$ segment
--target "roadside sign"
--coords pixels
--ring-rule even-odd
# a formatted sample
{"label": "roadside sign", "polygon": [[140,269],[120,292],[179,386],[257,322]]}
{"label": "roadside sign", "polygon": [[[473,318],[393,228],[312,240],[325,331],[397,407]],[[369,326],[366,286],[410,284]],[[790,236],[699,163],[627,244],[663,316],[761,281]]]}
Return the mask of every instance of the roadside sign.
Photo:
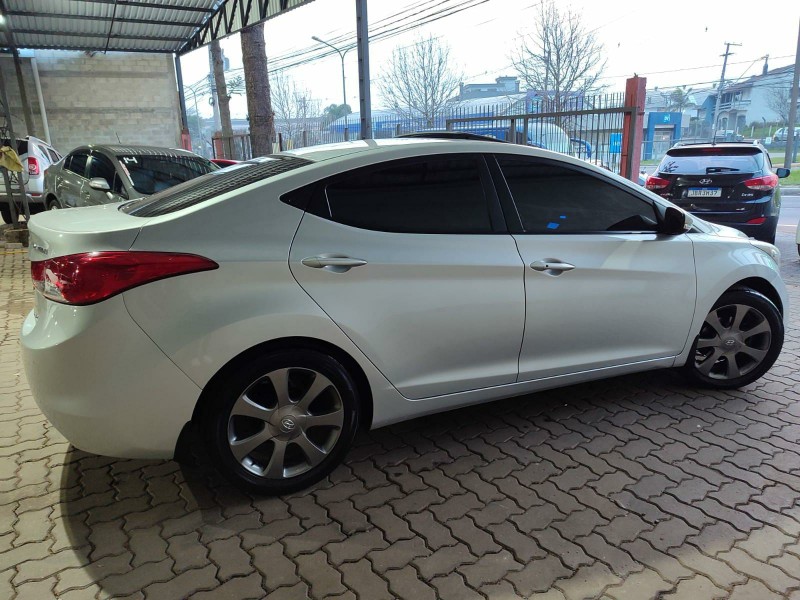
{"label": "roadside sign", "polygon": [[611,133],[609,140],[609,152],[612,154],[621,154],[622,133]]}

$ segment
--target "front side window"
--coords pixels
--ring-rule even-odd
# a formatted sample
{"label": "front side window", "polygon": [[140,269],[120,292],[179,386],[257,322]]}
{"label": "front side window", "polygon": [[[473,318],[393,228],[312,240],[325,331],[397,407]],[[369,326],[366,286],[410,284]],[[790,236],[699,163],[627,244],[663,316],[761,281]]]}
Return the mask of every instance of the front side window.
{"label": "front side window", "polygon": [[655,211],[651,204],[593,175],[544,161],[497,156],[498,161],[508,185],[522,222],[525,232],[543,234],[592,233],[610,231],[655,231],[657,226]]}
{"label": "front side window", "polygon": [[116,157],[129,176],[132,185],[137,192],[144,194],[153,194],[211,172],[217,168],[211,162],[198,157],[145,155],[121,155]]}
{"label": "front side window", "polygon": [[482,183],[479,158],[470,156],[406,160],[359,169],[332,181],[324,188],[324,204],[314,213],[349,226],[386,232],[434,234],[480,234],[493,232],[488,204]]}
{"label": "front side window", "polygon": [[88,153],[82,152],[77,152],[69,156],[65,164],[66,169],[84,178],[85,174],[86,165],[88,158]]}
{"label": "front side window", "polygon": [[122,187],[121,180],[114,166],[108,158],[100,154],[94,153],[89,166],[89,179],[96,178],[103,178],[109,185],[112,191],[118,194],[122,194]]}

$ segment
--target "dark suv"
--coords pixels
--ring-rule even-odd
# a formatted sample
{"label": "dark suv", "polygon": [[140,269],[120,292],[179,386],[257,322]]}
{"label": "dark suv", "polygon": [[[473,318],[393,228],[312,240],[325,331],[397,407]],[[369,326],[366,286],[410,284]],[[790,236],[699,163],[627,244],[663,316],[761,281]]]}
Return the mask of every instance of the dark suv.
{"label": "dark suv", "polygon": [[780,208],[780,194],[779,179],[789,175],[789,170],[780,168],[773,172],[771,160],[765,148],[757,143],[737,143],[697,144],[677,145],[668,150],[657,169],[646,181],[646,187],[688,211],[707,221],[736,228],[756,239],[774,243]]}

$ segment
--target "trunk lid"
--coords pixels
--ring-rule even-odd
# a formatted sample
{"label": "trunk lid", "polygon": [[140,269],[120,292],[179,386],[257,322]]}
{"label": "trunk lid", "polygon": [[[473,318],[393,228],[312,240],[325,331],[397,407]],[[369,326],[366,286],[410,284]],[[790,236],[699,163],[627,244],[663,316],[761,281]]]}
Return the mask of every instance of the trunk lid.
{"label": "trunk lid", "polygon": [[129,250],[140,231],[149,220],[128,215],[118,210],[119,203],[99,206],[41,212],[33,216],[29,224],[30,240],[30,259],[34,261],[72,254],[105,250]]}

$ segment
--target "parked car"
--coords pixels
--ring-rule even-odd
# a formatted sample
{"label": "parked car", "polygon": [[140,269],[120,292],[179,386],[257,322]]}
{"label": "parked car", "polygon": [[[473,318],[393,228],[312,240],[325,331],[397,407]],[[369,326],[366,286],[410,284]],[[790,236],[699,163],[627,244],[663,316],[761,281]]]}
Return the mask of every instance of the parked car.
{"label": "parked car", "polygon": [[48,210],[112,203],[127,199],[135,199],[162,191],[173,186],[209,173],[219,168],[207,159],[185,150],[143,146],[105,145],[90,145],[77,148],[68,154],[64,159],[47,170],[45,176],[45,203]]}
{"label": "parked car", "polygon": [[325,476],[342,460],[358,428],[377,427],[470,404],[649,369],[678,366],[696,383],[715,388],[735,388],[754,382],[770,368],[781,349],[788,310],[777,248],[692,216],[644,188],[576,158],[518,145],[473,140],[387,139],[318,146],[254,159],[136,201],[35,215],[30,225],[30,257],[36,300],[21,332],[25,368],[35,399],[50,422],[78,448],[99,454],[145,458],[172,457],[184,426],[197,427],[217,467],[237,484],[264,494],[301,489]]}
{"label": "parked car", "polygon": [[[62,158],[61,154],[45,141],[33,136],[17,139],[16,148],[17,153],[23,166],[22,181],[28,200],[30,212],[34,214],[44,209],[44,178],[45,170]],[[3,222],[10,223],[11,217],[5,181],[0,176],[0,212]],[[9,146],[9,139],[0,140],[0,145]],[[19,205],[18,210],[22,213],[23,207]]]}
{"label": "parked car", "polygon": [[751,143],[699,143],[674,146],[668,151],[655,171],[646,181],[646,187],[686,210],[709,221],[735,228],[759,240],[774,243],[781,203],[779,179],[789,176],[789,170],[780,168],[774,171],[769,154],[762,145]]}
{"label": "parked car", "polygon": [[[773,142],[786,142],[788,138],[788,134],[789,128],[787,127],[777,129],[773,136]],[[800,137],[800,128],[796,127],[794,130],[794,137],[796,138]]]}

